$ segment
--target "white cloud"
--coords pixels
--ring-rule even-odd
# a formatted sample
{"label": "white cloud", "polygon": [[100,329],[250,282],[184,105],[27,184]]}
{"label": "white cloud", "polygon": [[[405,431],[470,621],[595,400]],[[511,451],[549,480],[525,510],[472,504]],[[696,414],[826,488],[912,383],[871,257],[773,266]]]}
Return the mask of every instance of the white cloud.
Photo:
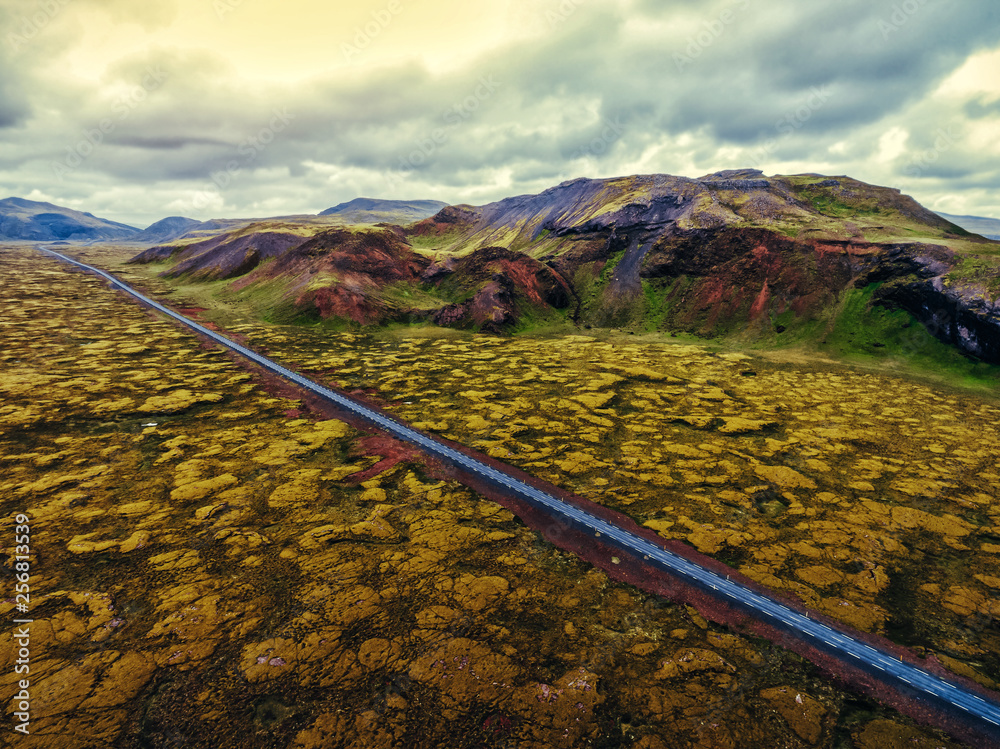
{"label": "white cloud", "polygon": [[890,164],[906,152],[906,144],[909,137],[909,133],[905,128],[898,126],[894,126],[883,134],[879,139],[876,160],[883,164]]}

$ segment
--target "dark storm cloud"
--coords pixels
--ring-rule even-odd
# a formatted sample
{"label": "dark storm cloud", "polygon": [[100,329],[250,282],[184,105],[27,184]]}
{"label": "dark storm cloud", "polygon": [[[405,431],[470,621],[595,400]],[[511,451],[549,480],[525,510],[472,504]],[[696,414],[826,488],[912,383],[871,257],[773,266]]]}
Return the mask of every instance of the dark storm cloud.
{"label": "dark storm cloud", "polygon": [[[623,18],[607,14],[547,46],[520,52],[510,68],[525,96],[599,96],[604,110],[634,121],[677,132],[705,127],[726,142],[751,143],[773,130],[781,119],[816,100],[817,92],[829,96],[823,106],[815,107],[808,124],[811,131],[820,134],[847,126],[871,122],[924,94],[975,50],[1000,38],[1000,18],[994,8],[979,4],[963,8],[927,4],[894,20],[893,3],[833,2],[822,7],[790,2],[738,2],[704,6],[704,18],[697,28],[646,41],[628,40],[622,29]],[[662,10],[650,8],[650,21],[666,17]]]}
{"label": "dark storm cloud", "polygon": [[22,122],[29,112],[29,108],[24,83],[24,79],[17,69],[16,58],[23,39],[17,25],[17,17],[6,7],[0,4],[0,129],[13,126]]}
{"label": "dark storm cloud", "polygon": [[23,91],[18,86],[16,76],[11,75],[11,65],[0,56],[0,128],[11,127],[22,123],[29,111],[26,98]]}
{"label": "dark storm cloud", "polygon": [[[649,142],[648,132],[669,136],[692,131],[706,132],[719,142],[749,146],[775,138],[782,138],[779,148],[796,155],[808,152],[808,138],[824,141],[829,134],[874,122],[926,94],[973,51],[999,36],[997,12],[986,6],[955,8],[923,4],[909,14],[898,4],[842,2],[818,8],[787,2],[690,4],[704,13],[701,25],[650,39],[630,40],[625,22],[638,23],[608,8],[583,8],[541,44],[533,41],[482,61],[472,75],[432,78],[413,69],[386,72],[350,87],[326,85],[323,108],[316,108],[294,129],[301,144],[312,142],[314,158],[373,168],[399,168],[454,183],[454,168],[463,164],[474,177],[478,168],[511,166],[540,177],[561,172],[565,159],[580,155],[603,160],[638,154]],[[502,85],[495,97],[450,130],[439,114],[477,79],[494,69]],[[581,101],[590,101],[598,114],[551,127],[561,111],[577,109]],[[650,23],[668,18],[661,6],[646,5]],[[446,136],[431,144],[434,131],[443,128]],[[612,122],[615,137],[600,139]],[[393,85],[400,75],[410,80],[404,87]]]}
{"label": "dark storm cloud", "polygon": [[110,138],[111,142],[123,146],[128,146],[145,150],[162,151],[177,151],[193,145],[218,146],[226,146],[224,142],[218,140],[206,138],[190,138],[179,136],[157,136],[124,134],[118,137]]}
{"label": "dark storm cloud", "polygon": [[[905,112],[909,154],[892,157],[881,174],[888,183],[894,174],[978,187],[996,177],[995,159],[970,155],[962,142],[968,122],[998,115],[995,99],[964,100],[959,111],[941,113],[922,102],[971,55],[1000,39],[1000,13],[989,3],[954,4],[925,0],[809,4],[787,0],[731,0],[719,2],[570,2],[570,12],[548,14],[548,32],[489,51],[464,69],[432,72],[416,61],[314,76],[294,85],[248,80],[210,50],[150,49],[109,66],[99,90],[67,79],[34,91],[31,63],[12,69],[0,51],[0,126],[17,132],[23,147],[2,153],[2,165],[45,182],[58,164],[81,162],[57,182],[60,191],[82,190],[89,174],[93,184],[161,184],[217,190],[231,206],[258,194],[257,177],[281,175],[283,192],[311,191],[339,174],[356,181],[341,189],[393,190],[406,185],[445,186],[450,200],[504,177],[508,194],[544,187],[569,176],[619,173],[659,150],[702,171],[786,161],[809,162],[841,158],[845,165],[871,162],[882,135]],[[129,18],[149,26],[169,21],[170,8]],[[83,0],[119,14],[132,13],[124,0]],[[955,130],[946,152],[935,148],[936,132],[946,126]],[[30,106],[57,114],[23,127]],[[720,163],[720,149],[728,148],[750,163]],[[31,61],[44,59],[45,46],[33,47]],[[915,167],[914,158],[934,152]],[[655,159],[647,169],[664,170]]]}
{"label": "dark storm cloud", "polygon": [[965,117],[971,120],[976,120],[994,116],[1000,114],[1000,99],[987,102],[982,97],[968,102],[962,107],[962,112]]}

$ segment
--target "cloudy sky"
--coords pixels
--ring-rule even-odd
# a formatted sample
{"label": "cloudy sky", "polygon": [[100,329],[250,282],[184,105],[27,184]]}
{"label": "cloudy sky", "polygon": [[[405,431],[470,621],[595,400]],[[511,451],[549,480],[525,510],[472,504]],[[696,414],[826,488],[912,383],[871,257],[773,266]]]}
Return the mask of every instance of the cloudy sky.
{"label": "cloudy sky", "polygon": [[899,187],[936,211],[1000,217],[1000,7],[994,2],[918,0],[351,0],[0,0],[0,194],[46,200],[142,227],[167,215],[243,217],[316,212],[353,197],[424,198],[479,204],[514,194],[536,192],[569,178],[660,172],[694,177],[721,169],[753,166],[769,173],[849,174],[865,181]]}

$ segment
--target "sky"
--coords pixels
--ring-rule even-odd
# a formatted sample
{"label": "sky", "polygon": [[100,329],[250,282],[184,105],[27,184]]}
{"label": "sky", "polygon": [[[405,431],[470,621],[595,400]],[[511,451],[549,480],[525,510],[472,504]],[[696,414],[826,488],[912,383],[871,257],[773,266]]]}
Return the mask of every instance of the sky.
{"label": "sky", "polygon": [[898,187],[935,211],[1000,218],[1000,6],[994,2],[929,0],[364,0],[0,0],[0,195],[48,201],[140,227],[172,214],[198,219],[314,213],[359,196],[475,204],[543,190],[571,178],[660,173],[697,177],[722,169],[757,168],[768,174],[845,174],[875,184]]}

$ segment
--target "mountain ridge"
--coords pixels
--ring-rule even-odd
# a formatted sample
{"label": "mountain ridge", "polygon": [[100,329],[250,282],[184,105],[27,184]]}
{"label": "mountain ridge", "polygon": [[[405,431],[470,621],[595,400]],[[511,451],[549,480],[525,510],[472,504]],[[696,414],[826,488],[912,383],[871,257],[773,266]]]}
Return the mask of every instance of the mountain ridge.
{"label": "mountain ridge", "polygon": [[137,241],[154,243],[166,241],[180,237],[205,223],[197,220],[179,216],[170,216],[155,222],[144,229],[136,237]]}
{"label": "mountain ridge", "polygon": [[938,212],[944,218],[967,230],[981,235],[994,240],[1000,240],[1000,219],[986,217],[966,215],[955,215]]}
{"label": "mountain ridge", "polygon": [[185,238],[194,239],[203,238],[211,233],[243,227],[265,221],[293,221],[303,223],[318,220],[319,225],[328,226],[338,223],[361,224],[395,223],[406,224],[431,216],[447,206],[445,202],[433,200],[412,200],[408,201],[359,198],[334,206],[318,214],[301,214],[263,218],[198,220],[180,216],[169,216],[154,222],[144,229],[98,217],[89,212],[77,210],[51,203],[12,196],[0,201],[0,240],[31,241],[118,241],[153,244]]}
{"label": "mountain ridge", "polygon": [[[756,169],[721,171],[698,178],[652,175],[569,180],[535,194],[515,196],[481,206],[454,205],[406,226],[386,224],[308,229],[266,222],[218,236],[207,244],[167,244],[137,256],[133,262],[167,262],[166,277],[229,281],[221,293],[256,306],[265,317],[361,326],[420,321],[505,334],[546,323],[731,337],[771,344],[803,337],[818,346],[839,345],[877,350],[883,317],[902,330],[919,321],[930,335],[968,355],[1000,363],[1000,276],[994,244],[933,213],[897,189],[870,185],[846,176],[810,174],[766,176]],[[370,254],[374,262],[348,261],[350,253]],[[276,230],[300,236],[273,237]],[[846,321],[844,309],[861,318]],[[884,335],[904,336],[895,327]]]}
{"label": "mountain ridge", "polygon": [[0,238],[16,240],[48,241],[107,240],[125,239],[137,236],[141,231],[135,227],[96,217],[88,212],[83,212],[46,202],[10,197],[0,201]]}
{"label": "mountain ridge", "polygon": [[339,216],[352,223],[396,223],[405,224],[432,216],[448,205],[442,201],[430,200],[393,200],[359,197],[350,201],[338,204],[319,213],[318,216]]}

